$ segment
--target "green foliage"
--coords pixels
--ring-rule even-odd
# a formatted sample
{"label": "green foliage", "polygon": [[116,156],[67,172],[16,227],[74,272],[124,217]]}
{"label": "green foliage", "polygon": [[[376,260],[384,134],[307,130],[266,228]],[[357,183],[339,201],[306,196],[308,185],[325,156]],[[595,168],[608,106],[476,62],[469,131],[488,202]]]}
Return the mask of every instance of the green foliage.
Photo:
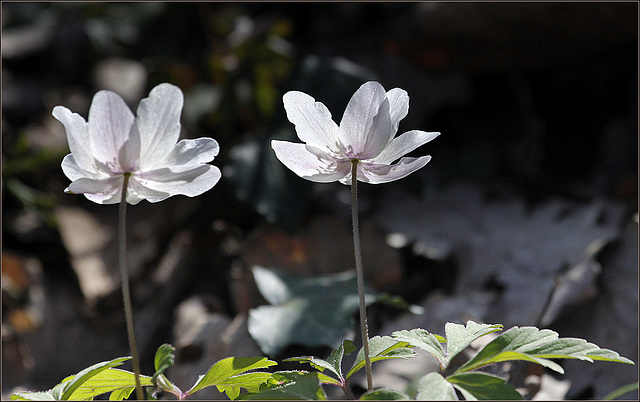
{"label": "green foliage", "polygon": [[[110,400],[122,400],[128,397],[135,388],[135,378],[133,373],[113,368],[120,365],[131,357],[123,357],[114,360],[98,363],[87,368],[74,375],[68,377],[49,391],[41,392],[22,392],[11,395],[11,400],[91,400],[95,397],[102,394],[111,393]],[[144,376],[140,376],[141,386],[148,386],[152,385],[150,377]]]}
{"label": "green foliage", "polygon": [[256,392],[260,390],[260,385],[265,382],[271,377],[270,373],[259,372],[247,373],[249,371],[272,366],[278,363],[263,357],[230,357],[221,360],[216,363],[209,369],[207,373],[199,377],[195,384],[186,393],[187,396],[207,387],[215,385],[220,392],[225,392],[230,399],[234,399],[238,397],[240,392],[240,388],[245,388],[251,392]]}
{"label": "green foliage", "polygon": [[[370,353],[370,359],[372,363],[383,360],[394,359],[404,359],[412,357],[415,357],[415,353],[410,347],[410,343],[399,341],[391,337],[385,336],[381,337],[377,336],[370,339],[369,343]],[[364,349],[361,349],[356,357],[356,359],[346,377],[347,380],[354,374],[365,366]]]}
{"label": "green foliage", "polygon": [[474,357],[457,370],[460,372],[467,372],[494,363],[510,360],[524,360],[533,362],[544,366],[563,374],[564,370],[557,364],[547,359],[579,359],[591,362],[595,360],[611,361],[630,364],[634,364],[631,360],[622,357],[616,352],[606,349],[602,349],[597,346],[582,339],[574,338],[559,338],[556,332],[546,329],[541,330],[535,327],[513,327],[487,345]]}
{"label": "green foliage", "polygon": [[262,386],[259,392],[243,394],[239,399],[250,400],[326,400],[326,395],[322,387],[322,383],[320,377],[320,373],[314,372],[309,373],[301,373],[292,380],[292,377],[277,377],[278,373],[274,374],[274,378],[280,379]]}
{"label": "green foliage", "polygon": [[[417,347],[430,353],[440,362],[442,373],[429,373],[420,379],[416,391],[417,400],[458,400],[460,395],[467,400],[513,400],[522,399],[521,395],[503,379],[477,370],[487,365],[512,360],[523,360],[533,362],[562,373],[562,368],[550,359],[579,359],[592,362],[596,360],[635,364],[612,350],[603,349],[582,339],[572,338],[560,338],[554,331],[532,327],[514,327],[496,337],[473,357],[450,374],[443,374],[453,359],[476,339],[503,329],[501,324],[480,324],[470,321],[465,325],[446,323],[445,337],[419,329],[395,332],[390,336],[377,336],[370,339],[370,356],[372,362],[390,359],[404,359],[416,356],[412,348]],[[183,392],[166,378],[164,372],[175,362],[174,347],[166,343],[159,347],[154,360],[155,372],[153,377],[141,376],[142,385],[171,393],[179,399],[183,399],[209,386],[215,386],[231,399],[248,400],[323,400],[327,398],[323,385],[339,386],[352,398],[348,382],[356,372],[364,367],[364,353],[361,348],[346,376],[342,369],[343,357],[357,350],[351,341],[345,340],[325,359],[307,356],[284,359],[312,365],[319,372],[291,371],[262,372],[257,370],[273,366],[277,363],[264,357],[230,357],[219,361],[200,377],[189,391]],[[98,395],[110,394],[110,400],[123,400],[130,396],[135,387],[134,373],[116,368],[130,357],[123,357],[93,365],[75,375],[66,378],[52,389],[44,392],[20,392],[11,395],[11,400],[92,400]],[[363,394],[360,400],[406,400],[410,397],[401,391],[389,389],[378,389]],[[294,287],[280,287],[279,292],[270,293],[271,300],[288,300]],[[638,388],[636,382],[611,394],[611,399]],[[243,387],[247,392],[241,394]]]}

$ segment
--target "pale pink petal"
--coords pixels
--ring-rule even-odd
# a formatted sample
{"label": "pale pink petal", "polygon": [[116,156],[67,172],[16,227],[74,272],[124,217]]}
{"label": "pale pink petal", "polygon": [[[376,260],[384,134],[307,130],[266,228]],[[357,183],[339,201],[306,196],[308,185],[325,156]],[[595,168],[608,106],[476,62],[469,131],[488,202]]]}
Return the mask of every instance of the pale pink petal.
{"label": "pale pink petal", "polygon": [[179,88],[171,84],[163,83],[153,88],[147,98],[141,100],[137,110],[137,114],[135,122],[140,134],[141,151],[140,156],[140,169],[148,170],[160,165],[173,149],[179,138],[181,129],[180,118],[183,102],[183,93]]}
{"label": "pale pink petal", "polygon": [[348,104],[340,124],[339,136],[343,152],[348,158],[357,159],[370,159],[378,155],[392,138],[395,133],[392,128],[389,111],[389,103],[384,88],[377,82],[371,81],[362,85],[354,94]]}
{"label": "pale pink petal", "polygon": [[111,171],[117,173],[130,172],[137,169],[140,150],[140,141],[138,133],[134,126],[134,116],[120,96],[112,92],[103,90],[98,92],[94,97],[89,112],[89,124],[88,131],[91,138],[91,151],[94,158],[108,166]]}
{"label": "pale pink petal", "polygon": [[195,139],[185,139],[178,142],[173,148],[170,154],[166,156],[163,165],[173,166],[176,165],[189,165],[191,166],[211,162],[219,152],[219,145],[214,139],[206,137]]}
{"label": "pale pink petal", "polygon": [[377,164],[389,164],[410,152],[430,141],[437,137],[441,133],[435,132],[426,132],[418,130],[412,130],[394,138],[380,154],[370,161]]}
{"label": "pale pink petal", "polygon": [[64,125],[69,146],[70,151],[74,156],[75,162],[81,169],[88,170],[92,170],[93,157],[91,153],[91,143],[87,124],[83,117],[76,113],[72,113],[69,109],[61,106],[55,106],[52,111],[52,115]]}
{"label": "pale pink petal", "polygon": [[395,135],[400,121],[408,114],[409,106],[409,97],[406,91],[399,88],[394,88],[387,92],[387,97],[389,101],[389,107],[390,119],[392,127],[393,134]]}
{"label": "pale pink petal", "polygon": [[[335,158],[319,149],[311,147],[301,143],[293,143],[285,141],[273,140],[271,145],[278,159],[287,167],[299,176],[308,180],[316,182],[332,182],[340,179],[349,173],[351,163],[347,160],[342,161]],[[314,150],[311,153],[310,149]]]}
{"label": "pale pink petal", "polygon": [[302,92],[296,91],[289,91],[283,97],[283,102],[288,118],[295,126],[296,132],[299,138],[304,142],[319,149],[323,149],[327,148],[333,151],[337,151],[338,133],[338,126],[332,119],[331,114],[324,104],[320,102],[316,102],[314,98]]}
{"label": "pale pink petal", "polygon": [[363,163],[358,163],[358,180],[364,182],[375,184],[390,182],[403,178],[423,167],[430,161],[431,157],[429,156],[422,156],[424,157],[414,158],[406,157],[401,159],[397,164],[391,165],[385,164]]}
{"label": "pale pink petal", "polygon": [[173,195],[185,195],[191,197],[199,195],[209,190],[218,182],[221,177],[221,172],[216,166],[205,164],[194,166],[179,166],[165,167],[137,174],[132,178],[134,182],[147,189],[152,190],[152,192],[147,192],[134,188],[134,190],[138,192],[151,202],[156,202],[161,201]]}
{"label": "pale pink petal", "polygon": [[109,204],[116,203],[120,201],[121,194],[124,177],[123,174],[102,179],[80,178],[73,181],[65,191],[66,192],[74,194],[83,194],[90,200],[102,204]]}

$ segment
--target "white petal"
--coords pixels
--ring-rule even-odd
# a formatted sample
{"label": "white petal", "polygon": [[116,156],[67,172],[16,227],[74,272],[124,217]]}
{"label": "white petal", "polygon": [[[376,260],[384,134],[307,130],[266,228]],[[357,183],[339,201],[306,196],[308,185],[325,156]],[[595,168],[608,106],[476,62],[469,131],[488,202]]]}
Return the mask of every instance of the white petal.
{"label": "white petal", "polygon": [[358,163],[358,180],[364,182],[375,184],[390,182],[403,178],[423,167],[430,161],[431,157],[429,156],[425,156],[418,158],[412,158],[406,157],[401,159],[397,164],[391,165],[384,164],[362,163]]}
{"label": "white petal", "polygon": [[395,88],[387,92],[387,97],[389,101],[389,108],[390,118],[394,135],[397,131],[398,126],[400,121],[408,114],[409,106],[409,97],[406,91],[399,88]]}
{"label": "white petal", "polygon": [[302,92],[296,91],[289,91],[282,97],[288,120],[295,125],[296,132],[301,141],[320,149],[328,148],[334,151],[338,150],[337,144],[338,140],[338,126],[333,120],[330,112],[322,102],[316,102],[314,98]]}
{"label": "white petal", "polygon": [[121,97],[113,92],[102,90],[94,96],[89,113],[89,125],[88,130],[91,140],[92,154],[94,158],[108,166],[111,171],[119,173],[137,170],[140,148],[140,140],[134,125],[134,116]]}
{"label": "white petal", "polygon": [[316,148],[312,152],[308,149],[313,148],[301,143],[293,143],[285,141],[272,140],[271,145],[278,159],[287,167],[299,176],[308,180],[315,182],[332,182],[341,179],[349,173],[351,164],[349,160],[340,161],[325,153],[321,150]]}
{"label": "white petal", "polygon": [[441,133],[437,132],[426,132],[418,130],[412,130],[401,135],[393,139],[381,153],[370,162],[381,164],[389,164],[410,152],[430,141],[437,137]]}
{"label": "white petal", "polygon": [[348,104],[340,124],[339,134],[344,154],[349,158],[364,159],[370,159],[378,155],[392,138],[395,133],[392,128],[389,111],[389,103],[384,88],[377,82],[371,81],[362,85],[354,94]]}
{"label": "white petal", "polygon": [[141,189],[133,188],[151,202],[156,202],[161,201],[173,195],[185,195],[191,197],[199,195],[209,190],[218,182],[221,177],[221,171],[215,166],[205,164],[194,166],[175,166],[168,168],[162,168],[137,174],[132,177],[133,181],[152,192],[146,192]]}
{"label": "white petal", "polygon": [[141,100],[137,110],[136,125],[140,134],[141,148],[141,168],[147,170],[159,165],[173,149],[179,138],[181,129],[180,118],[183,102],[183,93],[178,87],[167,83],[163,83],[153,88],[147,98]]}
{"label": "white petal", "polygon": [[120,175],[118,176],[114,176],[104,179],[81,178],[73,181],[65,191],[74,194],[83,194],[91,201],[102,204],[109,204],[116,203],[120,201],[122,187],[124,176]]}
{"label": "white petal", "polygon": [[76,180],[83,177],[97,179],[102,178],[106,178],[107,176],[102,174],[94,169],[88,171],[84,169],[78,165],[75,158],[76,154],[69,154],[64,157],[62,162],[61,167],[66,176],[72,181]]}
{"label": "white petal", "polygon": [[214,139],[206,137],[196,139],[185,139],[180,141],[174,146],[172,151],[164,160],[163,165],[173,166],[176,165],[188,165],[192,166],[210,162],[219,154],[219,145]]}
{"label": "white petal", "polygon": [[64,125],[69,146],[70,151],[74,156],[75,163],[82,169],[88,170],[91,169],[93,160],[90,137],[88,131],[88,126],[85,120],[79,115],[62,106],[55,106],[52,111],[52,115]]}

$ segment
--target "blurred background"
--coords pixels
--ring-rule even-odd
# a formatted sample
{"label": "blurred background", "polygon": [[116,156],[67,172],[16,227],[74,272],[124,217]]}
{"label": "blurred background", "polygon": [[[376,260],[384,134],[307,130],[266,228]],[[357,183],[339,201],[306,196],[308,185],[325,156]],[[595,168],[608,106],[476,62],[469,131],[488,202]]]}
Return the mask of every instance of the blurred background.
{"label": "blurred background", "polygon": [[[224,174],[214,189],[196,198],[177,196],[156,204],[143,202],[128,209],[129,264],[143,372],[152,375],[154,351],[164,342],[177,346],[177,360],[168,377],[184,390],[222,357],[267,355],[275,360],[312,353],[324,358],[342,337],[358,338],[352,286],[335,286],[328,292],[306,291],[322,280],[353,284],[338,274],[353,271],[349,188],[338,183],[316,184],[298,178],[277,161],[268,143],[273,139],[298,140],[281,104],[283,93],[300,89],[325,104],[338,122],[351,95],[364,81],[377,80],[387,89],[402,87],[410,95],[410,109],[398,132],[416,129],[443,133],[411,154],[434,157],[426,167],[402,180],[379,186],[360,184],[360,214],[366,280],[377,301],[368,308],[371,336],[419,327],[443,335],[445,322],[477,321],[554,329],[563,337],[580,337],[638,362],[638,7],[635,2],[535,3],[50,3],[2,2],[2,398],[19,389],[44,390],[91,364],[129,354],[119,289],[116,245],[117,205],[99,206],[82,197],[62,193],[68,184],[59,163],[69,151],[63,126],[50,115],[53,107],[61,104],[86,118],[92,97],[101,88],[118,92],[132,108],[158,83],[171,82],[184,90],[183,138],[213,137],[222,149],[214,163]],[[562,361],[566,374],[561,377],[526,364],[500,368],[528,399],[599,399],[621,386],[639,381],[637,366],[600,362]],[[374,369],[376,384],[409,392],[419,377],[438,368],[428,355],[407,361],[378,363]],[[282,285],[310,308],[299,312],[296,303],[280,303],[274,295]],[[310,318],[325,323],[325,328],[308,332]],[[201,398],[220,398],[213,389]],[[622,398],[638,399],[637,389]]]}

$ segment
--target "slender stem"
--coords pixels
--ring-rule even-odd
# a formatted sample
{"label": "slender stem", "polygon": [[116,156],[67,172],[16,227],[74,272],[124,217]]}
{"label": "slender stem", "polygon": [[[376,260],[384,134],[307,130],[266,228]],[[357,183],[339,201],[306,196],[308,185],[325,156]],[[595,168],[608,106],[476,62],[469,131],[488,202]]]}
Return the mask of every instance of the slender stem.
{"label": "slender stem", "polygon": [[127,331],[129,344],[132,357],[133,368],[135,376],[136,394],[138,400],[143,400],[144,396],[140,381],[140,368],[138,352],[135,335],[134,327],[132,306],[126,262],[126,200],[128,184],[130,174],[125,173],[122,191],[122,196],[119,207],[119,224],[118,229],[119,251],[119,262],[121,277],[121,283]]}
{"label": "slender stem", "polygon": [[352,221],[355,259],[359,299],[360,323],[362,340],[364,349],[368,391],[372,391],[373,387],[372,372],[369,345],[367,320],[365,300],[364,277],[361,251],[360,240],[358,216],[357,181],[357,168],[358,160],[352,160],[352,167],[351,197],[352,205]]}

